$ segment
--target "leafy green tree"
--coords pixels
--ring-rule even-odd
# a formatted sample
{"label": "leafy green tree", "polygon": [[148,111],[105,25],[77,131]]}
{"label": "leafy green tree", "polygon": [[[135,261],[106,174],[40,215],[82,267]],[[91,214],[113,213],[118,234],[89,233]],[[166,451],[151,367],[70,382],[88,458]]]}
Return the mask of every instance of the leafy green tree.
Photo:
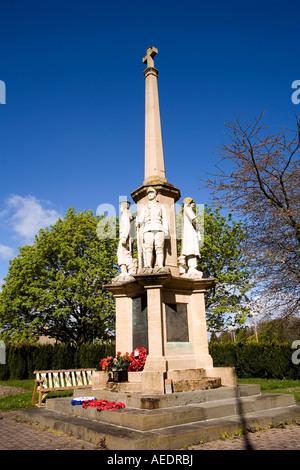
{"label": "leafy green tree", "polygon": [[213,331],[210,338],[210,343],[218,342],[218,337],[215,331]]}
{"label": "leafy green tree", "polygon": [[299,339],[300,335],[300,319],[297,317],[289,317],[287,318],[278,318],[268,321],[262,321],[258,323],[258,335],[259,341],[270,341],[287,342],[291,343],[295,340]]}
{"label": "leafy green tree", "polygon": [[77,212],[70,207],[63,220],[59,219],[54,226],[40,231],[33,244],[19,248],[19,255],[11,261],[8,274],[0,296],[0,326],[2,339],[12,342],[31,341],[43,335],[65,343],[79,343],[92,341],[97,338],[104,339],[114,327],[114,300],[112,294],[103,289],[103,285],[118,273],[116,262],[117,239],[110,237],[100,239],[97,233],[97,227],[104,217],[94,216],[92,211]]}
{"label": "leafy green tree", "polygon": [[206,293],[207,326],[209,331],[223,331],[230,327],[233,331],[236,327],[244,324],[247,316],[250,314],[247,304],[248,299],[247,294],[253,285],[253,272],[249,268],[246,260],[243,255],[243,249],[246,237],[246,232],[242,223],[233,221],[231,213],[226,217],[220,214],[221,207],[218,207],[213,210],[209,207],[205,205],[204,214],[204,243],[201,250],[200,269],[203,273],[203,278],[215,278],[215,286]]}

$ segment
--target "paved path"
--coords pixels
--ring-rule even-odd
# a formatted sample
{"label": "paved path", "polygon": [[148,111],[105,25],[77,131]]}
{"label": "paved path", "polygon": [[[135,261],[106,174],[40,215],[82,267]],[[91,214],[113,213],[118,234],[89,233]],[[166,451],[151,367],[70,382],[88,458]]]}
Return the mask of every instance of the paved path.
{"label": "paved path", "polygon": [[[0,450],[100,450],[93,444],[62,434],[39,425],[22,422],[16,420],[16,416],[17,412],[9,412],[0,414]],[[248,449],[255,450],[300,450],[300,425],[296,424],[289,424],[283,428],[276,428],[249,433],[245,436],[239,437],[232,437],[225,440],[219,440],[189,447],[189,450],[244,450]]]}
{"label": "paved path", "polygon": [[275,428],[248,433],[244,436],[236,437],[230,437],[224,440],[219,439],[219,440],[197,445],[198,446],[191,446],[190,449],[199,450],[233,450],[231,451],[240,450],[300,450],[300,425],[296,424],[290,424],[282,428]]}
{"label": "paved path", "polygon": [[39,425],[21,422],[15,419],[17,412],[8,412],[0,414],[0,450],[96,450],[96,446],[90,443],[62,434]]}

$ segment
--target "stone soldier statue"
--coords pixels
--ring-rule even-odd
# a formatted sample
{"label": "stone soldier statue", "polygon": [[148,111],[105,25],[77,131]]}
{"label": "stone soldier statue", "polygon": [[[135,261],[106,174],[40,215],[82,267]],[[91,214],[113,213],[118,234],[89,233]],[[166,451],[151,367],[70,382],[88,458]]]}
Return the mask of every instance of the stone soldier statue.
{"label": "stone soldier statue", "polygon": [[118,259],[118,263],[120,267],[122,275],[128,273],[132,265],[133,257],[132,258],[133,248],[133,241],[132,226],[133,216],[129,210],[130,202],[126,201],[120,201],[120,214],[121,212],[119,223],[119,242],[117,254]]}
{"label": "stone soldier statue", "polygon": [[149,187],[147,191],[148,199],[148,203],[143,206],[141,212],[138,222],[138,227],[142,227],[143,239],[143,267],[149,268],[153,268],[153,255],[155,252],[158,267],[164,267],[164,245],[165,237],[169,235],[167,214],[164,206],[157,201],[156,196],[157,195],[156,191],[153,187]]}
{"label": "stone soldier statue", "polygon": [[186,268],[188,273],[200,273],[197,269],[197,261],[200,257],[199,242],[201,238],[200,230],[197,223],[197,217],[194,211],[194,206],[195,204],[192,198],[187,197],[183,201],[182,233],[181,258],[185,257]]}

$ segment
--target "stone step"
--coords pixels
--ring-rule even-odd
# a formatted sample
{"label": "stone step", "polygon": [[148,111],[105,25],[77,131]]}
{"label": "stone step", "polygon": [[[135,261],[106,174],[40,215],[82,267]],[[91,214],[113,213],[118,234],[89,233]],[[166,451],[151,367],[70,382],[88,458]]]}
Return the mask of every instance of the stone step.
{"label": "stone step", "polygon": [[[203,441],[208,442],[219,438],[224,432],[233,433],[237,430],[260,426],[265,427],[272,423],[276,425],[283,421],[300,420],[300,403],[293,405],[244,414],[240,414],[223,418],[215,418],[204,421],[199,421],[146,431],[134,430],[117,425],[69,415],[45,408],[34,408],[19,411],[19,418],[31,422],[35,422],[66,434],[96,444],[100,442],[105,443],[109,450],[172,450],[182,448],[187,445],[192,445]],[[120,413],[112,411],[111,413]]]}
{"label": "stone step", "polygon": [[259,396],[235,398],[207,403],[194,404],[149,410],[150,409],[138,409],[127,407],[117,411],[110,410],[99,412],[95,407],[84,408],[80,405],[72,406],[70,398],[64,398],[52,400],[47,400],[46,405],[48,409],[70,415],[107,423],[136,430],[145,431],[194,422],[205,421],[217,418],[223,418],[228,416],[241,415],[253,412],[293,405],[295,402],[293,395],[271,394],[263,394]]}
{"label": "stone step", "polygon": [[196,379],[172,379],[172,387],[174,392],[193,391],[197,390],[201,390],[212,389],[221,387],[221,378],[215,378],[203,377]]}
{"label": "stone step", "polygon": [[[177,379],[172,379],[172,388],[174,392],[179,392],[201,390],[212,389],[216,388],[221,387],[221,378],[216,378],[202,377],[200,372],[200,375],[194,374],[192,375],[199,378]],[[107,391],[127,393],[142,393],[142,385],[141,381],[137,381],[133,382],[130,381],[126,382],[107,382],[105,388]]]}
{"label": "stone step", "polygon": [[[215,389],[181,392],[162,395],[143,395],[138,393],[130,394],[119,389],[117,392],[107,390],[77,389],[74,390],[74,397],[87,396],[93,396],[99,399],[104,399],[110,401],[120,401],[125,404],[126,407],[145,409],[152,409],[165,408],[177,406],[182,406],[199,403],[226,399],[239,397],[260,395],[260,386],[252,384],[243,384],[236,387],[220,387]],[[48,399],[46,403],[50,402]]]}
{"label": "stone step", "polygon": [[115,392],[130,393],[141,393],[142,387],[141,383],[139,382],[107,382],[106,387],[105,387],[107,391]]}
{"label": "stone step", "polygon": [[169,370],[167,373],[167,377],[168,379],[177,380],[184,380],[182,379],[189,380],[197,380],[206,377],[206,370],[202,368],[200,369],[193,369],[173,370]]}
{"label": "stone step", "polygon": [[136,371],[134,372],[128,372],[128,378],[129,382],[141,382],[142,380],[142,372]]}

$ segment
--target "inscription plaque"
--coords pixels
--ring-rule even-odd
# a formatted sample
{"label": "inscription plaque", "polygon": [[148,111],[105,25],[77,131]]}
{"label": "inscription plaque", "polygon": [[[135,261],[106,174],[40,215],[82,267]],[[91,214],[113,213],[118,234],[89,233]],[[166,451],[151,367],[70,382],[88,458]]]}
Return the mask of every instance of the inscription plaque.
{"label": "inscription plaque", "polygon": [[138,347],[144,347],[148,351],[148,330],[147,307],[147,294],[143,295],[132,299],[132,324],[133,332],[132,330],[133,346],[133,350]]}
{"label": "inscription plaque", "polygon": [[187,304],[183,303],[178,303],[174,304],[166,304],[166,320],[167,338],[167,342],[189,342],[188,324],[187,313]]}

